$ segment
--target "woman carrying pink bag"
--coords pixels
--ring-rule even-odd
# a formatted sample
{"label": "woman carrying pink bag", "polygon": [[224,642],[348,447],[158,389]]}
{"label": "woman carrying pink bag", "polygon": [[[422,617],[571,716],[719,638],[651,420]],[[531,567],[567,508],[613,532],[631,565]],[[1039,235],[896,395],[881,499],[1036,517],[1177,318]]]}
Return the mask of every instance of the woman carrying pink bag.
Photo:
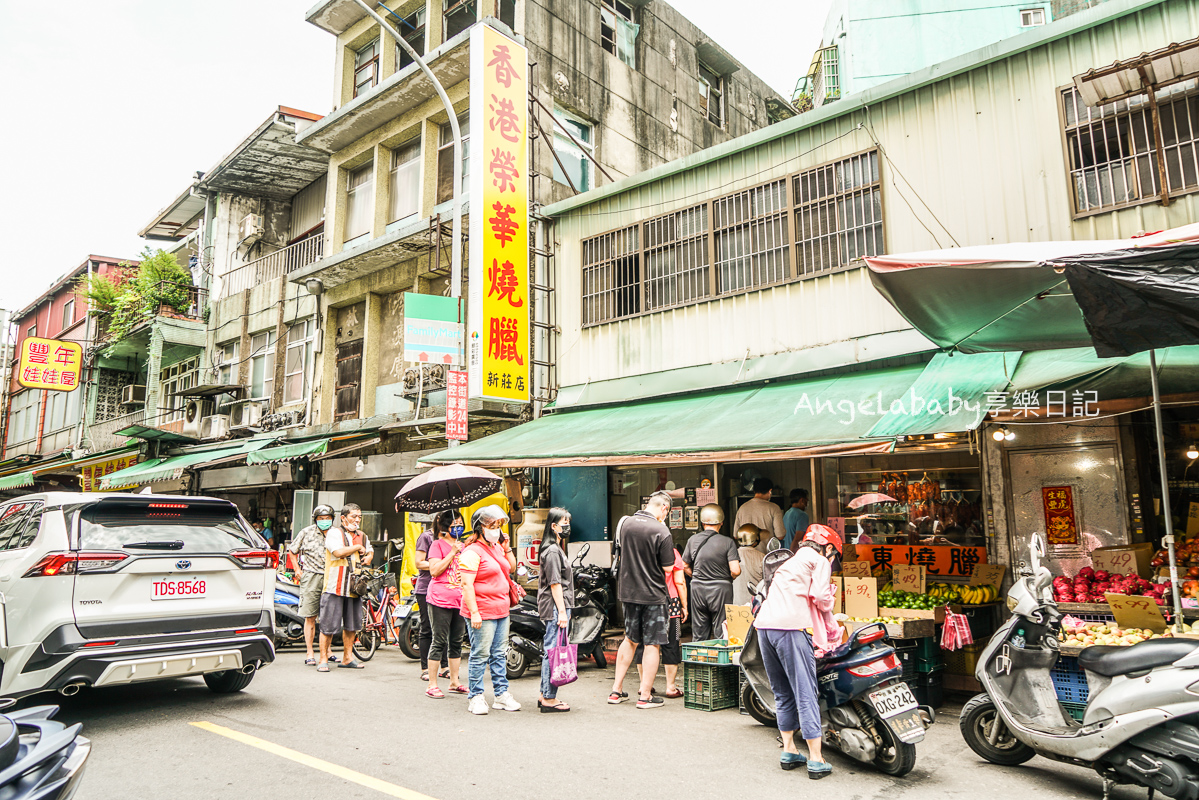
{"label": "woman carrying pink bag", "polygon": [[577,649],[566,643],[570,616],[574,605],[573,574],[565,549],[570,533],[570,514],[566,509],[555,507],[548,511],[538,557],[540,568],[537,599],[539,616],[546,624],[543,646],[546,654],[541,667],[541,696],[538,703],[541,713],[568,712],[571,706],[556,698],[558,687],[572,681],[568,662],[571,650],[575,650],[575,665],[577,669]]}

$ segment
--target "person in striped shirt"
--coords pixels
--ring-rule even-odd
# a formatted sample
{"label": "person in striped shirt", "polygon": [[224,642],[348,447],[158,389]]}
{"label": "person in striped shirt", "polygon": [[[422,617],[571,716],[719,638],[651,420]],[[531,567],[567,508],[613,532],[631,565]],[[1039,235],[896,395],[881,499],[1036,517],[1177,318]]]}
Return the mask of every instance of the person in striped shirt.
{"label": "person in striped shirt", "polygon": [[362,600],[350,591],[351,577],[360,560],[368,560],[373,553],[365,536],[357,537],[362,515],[360,506],[351,503],[344,506],[340,514],[340,525],[330,528],[325,539],[325,581],[319,609],[320,636],[320,660],[317,672],[329,672],[328,659],[331,652],[332,638],[339,630],[342,634],[343,659],[337,668],[360,669],[365,668],[353,659],[352,646],[362,623]]}

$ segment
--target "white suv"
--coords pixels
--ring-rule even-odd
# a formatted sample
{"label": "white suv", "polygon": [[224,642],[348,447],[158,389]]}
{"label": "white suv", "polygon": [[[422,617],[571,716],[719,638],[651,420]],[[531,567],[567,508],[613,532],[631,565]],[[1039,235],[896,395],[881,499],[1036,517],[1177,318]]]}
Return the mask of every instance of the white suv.
{"label": "white suv", "polygon": [[277,555],[240,515],[235,504],[221,499],[185,496],[58,492],[29,495],[0,504],[0,697],[17,697],[54,689],[67,696],[85,688],[201,674],[213,692],[237,692],[249,684],[257,668],[273,661],[273,595]]}

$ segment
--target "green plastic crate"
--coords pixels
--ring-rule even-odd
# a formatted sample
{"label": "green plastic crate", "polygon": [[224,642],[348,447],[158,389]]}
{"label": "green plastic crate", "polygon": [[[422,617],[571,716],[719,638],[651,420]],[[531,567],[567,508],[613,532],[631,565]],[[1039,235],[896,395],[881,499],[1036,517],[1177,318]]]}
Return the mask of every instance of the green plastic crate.
{"label": "green plastic crate", "polygon": [[1078,703],[1060,700],[1059,702],[1066,712],[1076,721],[1081,722],[1085,713],[1086,703]]}
{"label": "green plastic crate", "polygon": [[716,639],[681,644],[682,660],[686,662],[705,663],[726,665],[733,663],[733,655],[741,650],[741,645],[730,645],[726,639]]}
{"label": "green plastic crate", "polygon": [[916,651],[918,659],[922,661],[939,663],[942,658],[942,652],[936,637],[933,636],[916,639]]}
{"label": "green plastic crate", "polygon": [[737,707],[739,703],[739,667],[733,665],[692,662],[683,662],[684,681],[684,708],[708,711],[713,711]]}

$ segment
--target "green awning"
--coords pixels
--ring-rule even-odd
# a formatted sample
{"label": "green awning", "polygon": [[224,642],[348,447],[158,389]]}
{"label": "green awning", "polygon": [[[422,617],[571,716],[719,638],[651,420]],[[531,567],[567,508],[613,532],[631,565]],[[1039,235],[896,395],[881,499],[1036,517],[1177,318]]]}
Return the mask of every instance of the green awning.
{"label": "green awning", "polygon": [[893,447],[894,437],[867,441],[870,431],[896,400],[902,400],[924,369],[923,364],[844,374],[616,406],[550,414],[506,431],[422,458],[422,463],[467,463],[489,466],[546,466],[681,462],[695,463],[716,460],[750,460],[789,455],[827,455],[860,452],[887,452]]}
{"label": "green awning", "polygon": [[329,438],[310,441],[269,447],[247,455],[247,465],[256,465],[290,461],[307,456],[323,454],[328,450]]}
{"label": "green awning", "polygon": [[0,477],[0,490],[15,489],[34,485],[34,470],[28,470],[28,471],[12,474],[6,476]]}
{"label": "green awning", "polygon": [[169,457],[151,459],[128,468],[113,473],[102,478],[100,486],[102,490],[115,489],[180,478],[186,468],[201,466],[256,451],[270,443],[270,439],[249,439],[234,446],[198,451],[192,451]]}
{"label": "green awning", "polygon": [[904,401],[895,404],[868,433],[868,437],[877,438],[913,435],[958,432],[976,429],[982,422],[988,410],[988,394],[1006,391],[1022,355],[1017,352],[1004,353],[956,354],[939,353],[928,363],[919,377],[910,388]]}

